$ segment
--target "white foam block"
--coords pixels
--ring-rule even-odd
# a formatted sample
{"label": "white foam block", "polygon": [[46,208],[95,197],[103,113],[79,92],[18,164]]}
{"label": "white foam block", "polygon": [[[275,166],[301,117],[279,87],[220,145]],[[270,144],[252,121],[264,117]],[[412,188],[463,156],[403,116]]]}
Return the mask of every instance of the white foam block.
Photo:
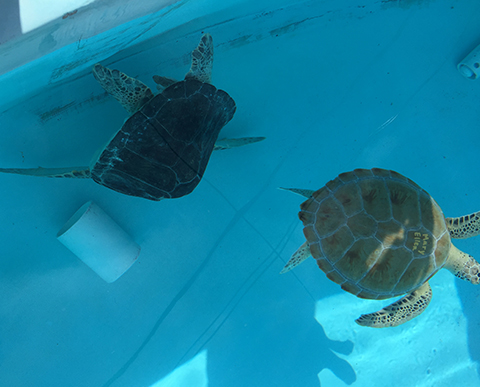
{"label": "white foam block", "polygon": [[140,253],[140,246],[114,221],[97,205],[90,201],[85,204],[71,217],[57,234],[58,240],[63,244],[102,278],[109,283],[113,282],[126,272],[136,260]]}

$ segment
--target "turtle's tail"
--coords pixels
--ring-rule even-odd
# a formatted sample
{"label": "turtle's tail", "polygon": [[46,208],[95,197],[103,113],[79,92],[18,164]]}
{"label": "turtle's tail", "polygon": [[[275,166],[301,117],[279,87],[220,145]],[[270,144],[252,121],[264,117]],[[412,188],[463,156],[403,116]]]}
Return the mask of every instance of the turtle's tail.
{"label": "turtle's tail", "polygon": [[44,168],[40,167],[38,168],[34,168],[16,169],[0,168],[0,173],[7,173],[25,175],[44,177],[63,178],[91,178],[91,173],[89,167],[77,167],[55,168]]}

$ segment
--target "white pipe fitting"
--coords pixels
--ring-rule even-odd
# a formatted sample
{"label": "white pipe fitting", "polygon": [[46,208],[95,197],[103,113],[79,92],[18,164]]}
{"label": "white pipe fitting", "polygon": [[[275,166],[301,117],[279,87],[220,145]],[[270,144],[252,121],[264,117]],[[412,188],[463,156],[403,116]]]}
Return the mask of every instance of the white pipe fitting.
{"label": "white pipe fitting", "polygon": [[99,207],[94,203],[89,201],[80,208],[66,223],[57,234],[57,239],[63,244],[102,278],[108,283],[114,282],[124,273],[128,270],[138,257],[141,249],[129,235]]}
{"label": "white pipe fitting", "polygon": [[474,80],[480,78],[480,45],[479,45],[457,65],[457,68],[462,75],[468,79]]}

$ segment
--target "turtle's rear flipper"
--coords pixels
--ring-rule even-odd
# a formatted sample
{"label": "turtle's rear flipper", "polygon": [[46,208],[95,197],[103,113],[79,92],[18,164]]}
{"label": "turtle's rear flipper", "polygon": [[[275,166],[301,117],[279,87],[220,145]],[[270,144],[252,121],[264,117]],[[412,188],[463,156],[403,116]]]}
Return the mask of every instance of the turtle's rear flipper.
{"label": "turtle's rear flipper", "polygon": [[0,173],[6,173],[35,176],[42,177],[67,178],[90,178],[91,174],[88,167],[83,166],[81,167],[53,168],[43,168],[41,167],[37,168],[15,169],[8,169],[0,168]]}
{"label": "turtle's rear flipper", "polygon": [[475,213],[455,218],[446,218],[446,223],[451,237],[454,238],[464,239],[479,235],[480,233],[480,211]]}
{"label": "turtle's rear flipper", "polygon": [[153,97],[153,94],[149,87],[142,82],[136,79],[130,77],[124,73],[117,70],[112,70],[99,64],[97,64],[93,67],[92,72],[95,78],[106,91],[119,101],[128,112],[132,114],[136,112],[147,102]]}
{"label": "turtle's rear flipper", "polygon": [[217,140],[215,143],[214,150],[223,150],[246,145],[262,141],[266,138],[264,137],[245,137],[243,138],[238,138],[226,139]]}
{"label": "turtle's rear flipper", "polygon": [[390,305],[374,313],[366,314],[359,317],[356,321],[356,323],[362,326],[377,328],[392,327],[400,325],[412,319],[422,313],[428,305],[431,300],[432,292],[430,285],[426,281],[421,287]]}

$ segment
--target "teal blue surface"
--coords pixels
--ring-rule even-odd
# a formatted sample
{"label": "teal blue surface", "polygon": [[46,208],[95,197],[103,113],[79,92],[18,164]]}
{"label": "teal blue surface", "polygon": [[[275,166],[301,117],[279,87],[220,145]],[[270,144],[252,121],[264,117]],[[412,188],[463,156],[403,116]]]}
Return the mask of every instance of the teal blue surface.
{"label": "teal blue surface", "polygon": [[[426,312],[405,325],[385,330],[366,329],[353,323],[358,314],[378,310],[389,301],[363,301],[344,293],[319,270],[312,258],[288,274],[278,275],[286,261],[304,241],[301,222],[296,218],[302,198],[277,187],[319,188],[340,173],[357,168],[378,167],[395,170],[414,180],[434,197],[447,216],[459,216],[480,210],[479,172],[480,81],[466,80],[455,66],[480,43],[480,3],[473,1],[439,0],[293,1],[237,1],[226,7],[207,0],[200,2],[186,1],[56,51],[0,77],[0,168],[86,166],[95,152],[120,128],[127,115],[118,103],[104,93],[90,73],[95,62],[121,70],[155,88],[151,75],[158,74],[179,79],[189,70],[190,53],[204,31],[212,34],[215,46],[213,84],[229,93],[238,104],[234,119],[221,131],[220,137],[266,136],[265,142],[213,154],[202,181],[193,193],[181,199],[152,202],[122,195],[87,180],[49,179],[10,175],[0,175],[2,245],[0,263],[0,385],[11,387],[108,387],[200,387],[277,387],[480,386],[478,333],[480,289],[443,271],[432,279],[433,300]],[[117,282],[107,284],[56,240],[56,233],[74,212],[92,199],[143,247],[139,259]],[[457,242],[459,248],[480,258],[480,238]]]}

